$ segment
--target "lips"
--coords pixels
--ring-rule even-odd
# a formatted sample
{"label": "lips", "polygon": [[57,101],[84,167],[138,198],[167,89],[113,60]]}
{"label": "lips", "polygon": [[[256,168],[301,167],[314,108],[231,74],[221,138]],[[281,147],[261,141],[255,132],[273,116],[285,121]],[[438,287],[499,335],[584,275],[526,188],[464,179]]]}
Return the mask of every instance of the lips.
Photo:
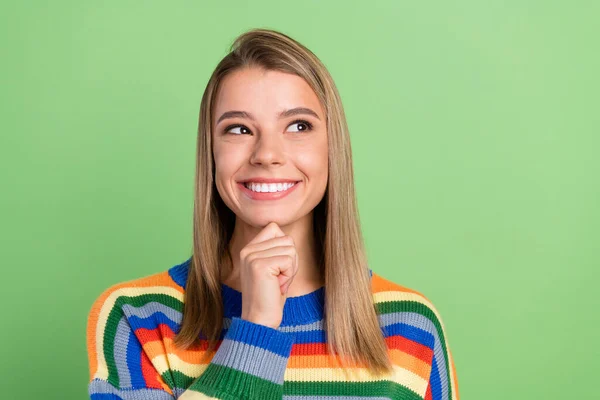
{"label": "lips", "polygon": [[300,180],[281,178],[274,178],[258,177],[254,177],[252,178],[244,179],[237,182],[242,183],[249,183],[247,182],[256,183],[292,183],[299,182]]}

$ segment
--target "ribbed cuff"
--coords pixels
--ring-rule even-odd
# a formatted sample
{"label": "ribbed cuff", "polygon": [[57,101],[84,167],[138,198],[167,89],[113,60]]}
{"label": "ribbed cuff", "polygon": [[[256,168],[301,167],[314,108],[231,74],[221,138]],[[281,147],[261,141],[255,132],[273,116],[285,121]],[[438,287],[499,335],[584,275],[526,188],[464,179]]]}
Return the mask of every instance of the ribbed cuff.
{"label": "ribbed cuff", "polygon": [[283,387],[284,375],[295,338],[294,334],[251,322],[234,316],[227,332],[206,371],[187,389],[201,392],[218,398],[269,399],[281,399]]}
{"label": "ribbed cuff", "polygon": [[241,318],[233,317],[229,328],[224,338],[256,346],[269,351],[286,358],[290,356],[295,337],[294,333],[284,332],[265,325],[257,324]]}

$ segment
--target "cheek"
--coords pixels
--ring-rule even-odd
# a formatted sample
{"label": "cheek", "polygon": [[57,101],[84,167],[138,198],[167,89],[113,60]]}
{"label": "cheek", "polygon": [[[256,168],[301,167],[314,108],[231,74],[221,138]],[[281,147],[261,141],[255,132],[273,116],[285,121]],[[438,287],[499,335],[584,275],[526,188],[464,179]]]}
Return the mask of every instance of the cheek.
{"label": "cheek", "polygon": [[241,164],[243,162],[244,154],[243,150],[237,147],[223,146],[215,146],[213,149],[213,156],[215,167],[215,173],[216,179],[220,179],[224,180],[231,179],[237,169]]}
{"label": "cheek", "polygon": [[308,176],[309,180],[327,180],[328,172],[328,157],[327,148],[313,148],[309,151],[305,151],[297,157],[297,164],[304,172]]}
{"label": "cheek", "polygon": [[235,171],[234,167],[235,165],[232,161],[231,154],[224,149],[214,148],[213,154],[215,169],[214,173],[215,175],[215,184],[220,195],[224,200],[229,197],[227,192],[229,184],[228,183]]}

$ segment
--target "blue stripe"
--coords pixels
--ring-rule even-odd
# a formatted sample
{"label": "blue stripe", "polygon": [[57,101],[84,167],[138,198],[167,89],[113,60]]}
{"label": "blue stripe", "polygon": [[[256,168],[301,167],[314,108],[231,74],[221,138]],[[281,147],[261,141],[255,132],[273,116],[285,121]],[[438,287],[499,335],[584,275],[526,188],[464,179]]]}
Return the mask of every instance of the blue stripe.
{"label": "blue stripe", "polygon": [[191,257],[183,262],[170,268],[168,271],[169,276],[171,277],[176,284],[185,289],[189,268],[191,264]]}
{"label": "blue stripe", "polygon": [[224,340],[229,340],[254,346],[264,349],[284,357],[289,357],[294,340],[295,333],[282,332],[270,327],[258,324],[239,318],[233,318]]}
{"label": "blue stripe", "polygon": [[389,325],[382,328],[385,337],[394,336],[402,336],[408,339],[416,342],[429,348],[433,350],[435,342],[435,337],[430,333],[426,331],[416,327],[403,323],[396,323]]}
{"label": "blue stripe", "polygon": [[130,324],[134,330],[141,329],[157,329],[159,324],[161,323],[169,326],[174,333],[178,333],[180,328],[180,324],[175,323],[169,318],[160,312],[156,312],[148,318],[141,318],[137,316],[132,316],[128,318]]}
{"label": "blue stripe", "polygon": [[[395,323],[384,327],[382,330],[384,337],[395,336],[401,336],[418,343],[431,349],[434,348],[435,339],[433,335],[426,331],[404,323]],[[301,344],[314,343],[321,344],[326,343],[326,335],[324,330],[315,330],[311,331],[293,331],[296,338],[294,343]]]}
{"label": "blue stripe", "polygon": [[432,368],[429,383],[431,387],[432,399],[435,400],[442,400],[442,391],[440,377],[435,356],[432,363]]}
{"label": "blue stripe", "polygon": [[130,373],[131,385],[134,388],[142,388],[146,387],[146,383],[143,377],[141,366],[142,354],[142,348],[141,344],[138,339],[133,332],[130,332],[129,344],[127,348],[127,367]]}

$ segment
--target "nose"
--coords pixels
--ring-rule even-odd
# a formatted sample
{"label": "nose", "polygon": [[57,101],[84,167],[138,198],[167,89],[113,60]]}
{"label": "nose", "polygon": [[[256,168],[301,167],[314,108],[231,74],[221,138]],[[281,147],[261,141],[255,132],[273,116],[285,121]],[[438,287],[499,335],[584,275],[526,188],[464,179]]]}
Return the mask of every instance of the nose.
{"label": "nose", "polygon": [[264,133],[263,131],[259,136],[254,146],[250,161],[253,164],[263,165],[276,164],[282,164],[284,161],[284,147],[282,133],[270,132]]}

